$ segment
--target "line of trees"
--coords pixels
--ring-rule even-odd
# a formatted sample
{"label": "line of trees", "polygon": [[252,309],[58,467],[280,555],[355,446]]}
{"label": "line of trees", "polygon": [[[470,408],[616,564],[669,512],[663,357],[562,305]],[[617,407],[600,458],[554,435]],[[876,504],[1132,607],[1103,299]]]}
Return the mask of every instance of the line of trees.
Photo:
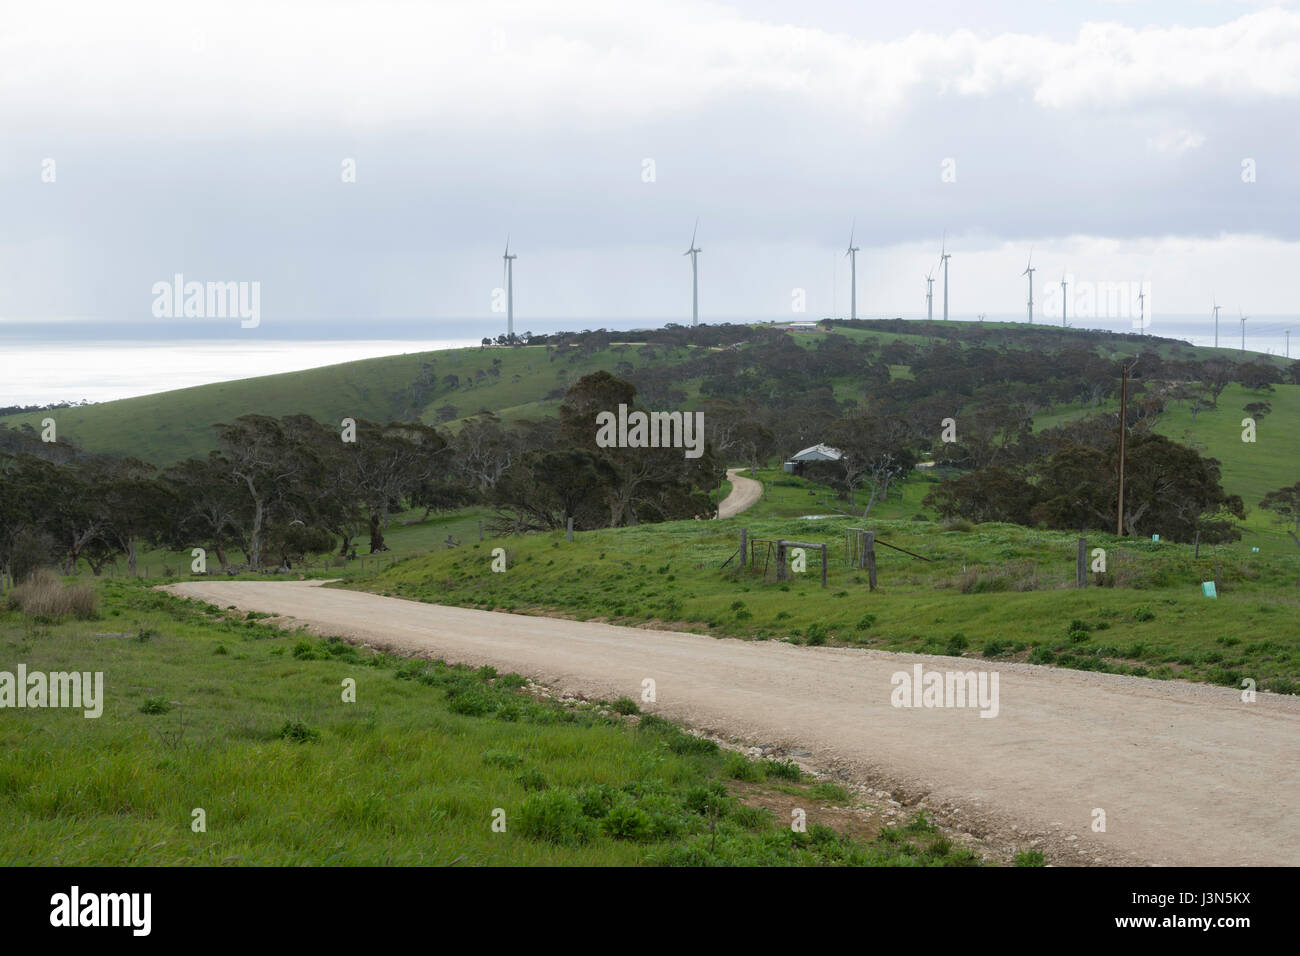
{"label": "line of trees", "polygon": [[449,433],[417,422],[383,424],[350,418],[336,427],[299,414],[278,418],[253,414],[215,426],[219,448],[203,458],[191,458],[161,469],[139,460],[86,455],[66,442],[42,442],[33,431],[0,428],[0,568],[21,579],[40,566],[53,565],[70,574],[84,563],[96,574],[123,557],[133,572],[141,545],[180,550],[203,547],[224,570],[235,567],[233,553],[241,553],[243,567],[292,566],[312,554],[355,555],[356,540],[365,534],[371,553],[387,550],[385,533],[393,513],[423,508],[424,515],[477,503],[495,507],[494,530],[511,533],[564,527],[570,517],[582,529],[713,515],[709,494],[726,474],[710,446],[699,459],[685,459],[681,449],[602,449],[595,446],[595,412],[634,404],[635,387],[604,372],[580,380],[570,391],[559,419],[506,424],[486,411]]}

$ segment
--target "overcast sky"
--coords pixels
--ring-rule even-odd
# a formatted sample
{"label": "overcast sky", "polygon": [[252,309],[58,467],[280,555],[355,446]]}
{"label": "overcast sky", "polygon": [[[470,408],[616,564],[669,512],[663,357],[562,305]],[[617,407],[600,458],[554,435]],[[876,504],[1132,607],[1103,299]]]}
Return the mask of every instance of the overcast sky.
{"label": "overcast sky", "polygon": [[[1295,311],[1300,189],[1300,12],[1294,5],[1215,0],[1104,2],[734,2],[274,2],[169,3],[8,3],[0,23],[0,321],[150,320],[153,283],[172,278],[261,282],[262,335],[293,319],[357,319],[356,337],[370,337],[364,320],[421,316],[490,318],[507,232],[515,252],[517,329],[531,317],[573,317],[578,328],[626,318],[690,319],[690,266],[683,254],[698,216],[702,319],[790,317],[796,289],[805,290],[808,318],[847,311],[848,275],[843,252],[856,219],[860,315],[922,312],[925,276],[947,231],[954,315],[1023,311],[1026,261],[1032,246],[1040,299],[1065,271],[1076,282],[1148,282],[1154,312],[1204,314],[1214,295],[1232,314],[1285,315]],[[341,181],[347,159],[355,160],[356,182]]]}

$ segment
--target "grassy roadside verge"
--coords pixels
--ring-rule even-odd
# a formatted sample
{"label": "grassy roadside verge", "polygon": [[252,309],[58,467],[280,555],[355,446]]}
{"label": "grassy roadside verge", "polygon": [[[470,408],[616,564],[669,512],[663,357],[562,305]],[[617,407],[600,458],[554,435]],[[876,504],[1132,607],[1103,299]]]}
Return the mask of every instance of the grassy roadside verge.
{"label": "grassy roadside verge", "polygon": [[[34,620],[0,604],[0,671],[103,671],[103,716],[87,720],[78,709],[2,709],[0,718],[0,865],[957,865],[979,865],[979,856],[954,844],[922,817],[864,834],[827,826],[826,808],[844,804],[845,792],[806,777],[789,761],[751,761],[653,716],[640,716],[631,701],[566,703],[539,696],[523,677],[393,656],[277,628],[265,615],[241,615],[118,581],[98,583],[103,606],[95,620]],[[807,832],[792,831],[787,810],[792,800],[807,811]],[[342,701],[346,681],[355,681],[355,703]],[[195,809],[204,811],[206,830],[195,833]],[[505,832],[492,828],[503,811]]]}
{"label": "grassy roadside verge", "polygon": [[[562,534],[527,536],[417,557],[351,583],[355,587],[409,599],[514,612],[564,616],[737,637],[978,657],[1238,686],[1248,676],[1264,691],[1300,693],[1300,556],[1205,548],[1197,559],[1191,547],[1093,534],[1088,546],[1107,550],[1108,569],[1099,586],[1073,588],[1076,536],[1003,525],[945,527],[931,522],[871,521],[881,539],[929,558],[928,562],[882,547],[877,548],[880,588],[871,593],[862,571],[846,566],[843,531],[863,522],[845,518],[809,520],[744,516],[725,522],[685,522],[581,533],[569,544]],[[809,552],[806,571],[783,584],[735,566],[739,527],[755,538],[827,543],[830,553],[828,588],[820,588],[818,558]],[[490,568],[492,548],[507,552],[507,571],[495,574]],[[1203,598],[1199,582],[1218,578],[1219,598]]]}

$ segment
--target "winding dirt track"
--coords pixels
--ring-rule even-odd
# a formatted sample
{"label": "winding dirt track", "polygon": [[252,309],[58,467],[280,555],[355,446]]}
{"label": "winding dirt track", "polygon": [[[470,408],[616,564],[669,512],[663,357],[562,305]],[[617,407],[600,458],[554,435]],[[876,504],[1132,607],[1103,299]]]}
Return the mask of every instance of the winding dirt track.
{"label": "winding dirt track", "polygon": [[752,507],[762,495],[762,484],[754,479],[741,476],[739,472],[747,469],[727,469],[727,479],[732,483],[732,489],[728,496],[718,505],[718,518],[723,519],[732,517]]}
{"label": "winding dirt track", "polygon": [[[173,593],[243,610],[275,612],[324,635],[335,635],[387,649],[525,673],[555,690],[598,698],[640,697],[644,677],[656,681],[657,701],[642,708],[737,740],[809,750],[808,763],[853,771],[858,778],[908,799],[922,799],[942,819],[1004,849],[1038,843],[1055,862],[1210,865],[1300,864],[1300,699],[1261,693],[1255,703],[1242,703],[1239,690],[1006,663],[998,664],[1000,713],[983,719],[976,710],[891,707],[891,676],[921,663],[927,670],[991,670],[986,661],[736,640],[440,606],[318,586],[318,582],[200,582],[171,585]],[[1092,832],[1095,807],[1106,813],[1106,833]]]}

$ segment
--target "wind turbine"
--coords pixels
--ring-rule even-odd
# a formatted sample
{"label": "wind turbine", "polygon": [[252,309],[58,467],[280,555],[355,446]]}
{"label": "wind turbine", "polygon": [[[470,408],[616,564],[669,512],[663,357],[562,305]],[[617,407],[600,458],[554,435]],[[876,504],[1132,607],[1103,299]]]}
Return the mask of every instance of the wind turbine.
{"label": "wind turbine", "polygon": [[1028,276],[1029,286],[1028,310],[1029,324],[1033,324],[1033,293],[1032,295],[1033,272],[1036,271],[1032,266],[1032,247],[1027,264],[1026,270],[1021,275]]}
{"label": "wind turbine", "polygon": [[698,218],[697,218],[691,241],[690,248],[683,254],[691,256],[692,276],[692,326],[698,326],[698,255],[702,250],[695,246],[695,241],[698,228]]}
{"label": "wind turbine", "polygon": [[1139,327],[1143,334],[1145,334],[1145,293],[1143,289],[1140,289],[1138,297],[1140,308],[1140,323]]}
{"label": "wind turbine", "polygon": [[1062,297],[1062,328],[1066,327],[1066,305],[1067,299],[1066,295],[1067,285],[1066,274],[1063,272],[1062,278],[1060,282]]}
{"label": "wind turbine", "polygon": [[856,319],[856,253],[860,248],[853,246],[853,241],[855,229],[855,220],[851,229],[850,241],[846,254],[850,259],[851,267],[851,319]]}
{"label": "wind turbine", "polygon": [[944,301],[943,316],[945,323],[949,317],[948,300],[948,266],[947,261],[951,256],[946,253],[946,231],[941,245],[941,253],[940,262],[943,269],[944,287],[943,301]]}
{"label": "wind turbine", "polygon": [[1217,303],[1217,298],[1215,298],[1213,307],[1214,327],[1215,331],[1214,336],[1214,343],[1216,349],[1219,345],[1218,322],[1218,317],[1221,307]]}
{"label": "wind turbine", "polygon": [[933,271],[933,266],[925,277],[927,284],[927,292],[926,296],[927,302],[927,320],[932,322],[933,316],[933,284],[935,280],[932,275]]}
{"label": "wind turbine", "polygon": [[1245,351],[1245,324],[1249,317],[1242,315],[1240,308],[1239,310],[1241,329],[1241,349]]}
{"label": "wind turbine", "polygon": [[509,253],[509,236],[508,234],[503,259],[503,270],[507,293],[507,311],[508,327],[507,331],[508,337],[513,338],[514,333],[513,326],[513,260],[518,257]]}

